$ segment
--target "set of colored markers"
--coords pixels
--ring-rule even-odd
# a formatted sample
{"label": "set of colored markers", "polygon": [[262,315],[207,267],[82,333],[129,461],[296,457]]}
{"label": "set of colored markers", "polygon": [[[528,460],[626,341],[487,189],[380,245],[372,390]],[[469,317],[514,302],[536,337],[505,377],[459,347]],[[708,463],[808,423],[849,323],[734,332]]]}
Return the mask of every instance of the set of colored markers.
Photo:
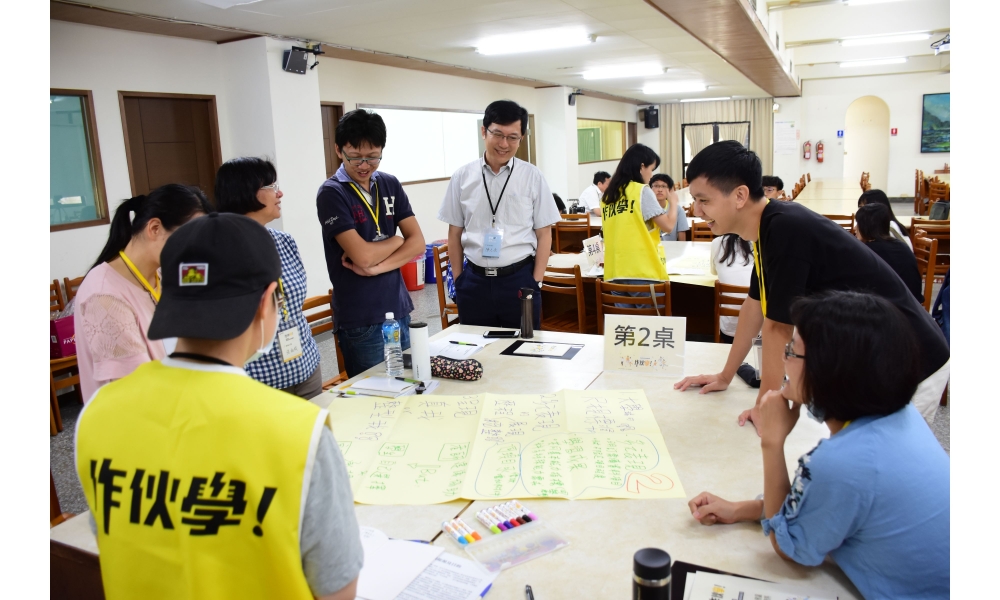
{"label": "set of colored markers", "polygon": [[537,519],[536,515],[528,510],[515,499],[506,503],[497,505],[480,511],[476,516],[478,520],[495,534],[520,526]]}
{"label": "set of colored markers", "polygon": [[442,523],[442,530],[450,534],[460,545],[466,545],[482,539],[480,535],[463,522],[461,518],[457,518],[450,521],[446,521]]}

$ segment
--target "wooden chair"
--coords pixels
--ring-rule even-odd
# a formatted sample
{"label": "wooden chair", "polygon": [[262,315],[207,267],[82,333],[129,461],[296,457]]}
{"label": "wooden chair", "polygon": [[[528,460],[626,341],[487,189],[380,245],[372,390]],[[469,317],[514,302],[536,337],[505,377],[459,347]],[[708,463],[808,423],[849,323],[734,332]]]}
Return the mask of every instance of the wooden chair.
{"label": "wooden chair", "polygon": [[589,214],[562,214],[562,220],[555,224],[554,241],[556,253],[578,253],[583,251],[583,240],[593,237]]}
{"label": "wooden chair", "polygon": [[50,576],[49,595],[50,599],[105,600],[98,555],[54,540],[50,540],[50,557],[49,566]]}
{"label": "wooden chair", "polygon": [[924,279],[924,300],[923,304],[926,310],[930,311],[933,300],[932,296],[934,275],[936,270],[938,244],[938,240],[929,238],[922,236],[918,236],[913,239],[914,248],[913,248],[917,263],[918,271]]}
{"label": "wooden chair", "polygon": [[59,284],[58,280],[54,280],[50,286],[50,314],[62,311],[65,307],[65,303],[63,298],[63,294]]}
{"label": "wooden chair", "polygon": [[827,218],[833,221],[849,232],[853,232],[854,226],[854,215],[853,213],[849,215],[823,215]]}
{"label": "wooden chair", "polygon": [[738,317],[740,312],[740,308],[744,302],[749,291],[749,287],[730,285],[716,281],[715,286],[715,324],[714,343],[720,343],[720,317],[727,316],[734,317]]}
{"label": "wooden chair", "polygon": [[910,232],[911,241],[919,235],[931,239],[935,239],[939,242],[938,251],[938,263],[942,264],[942,256],[950,256],[950,221],[942,221],[914,218],[911,223]]}
{"label": "wooden chair", "polygon": [[693,221],[691,224],[691,241],[711,241],[714,236],[709,226],[704,221]]}
{"label": "wooden chair", "polygon": [[811,182],[811,173],[807,173],[806,176],[806,183]]}
{"label": "wooden chair", "polygon": [[458,315],[458,311],[457,304],[453,302],[448,302],[445,287],[445,276],[450,259],[448,252],[448,244],[442,244],[444,245],[432,247],[434,259],[434,264],[439,305],[441,309],[440,317],[441,319],[442,329],[446,329],[453,324],[457,323],[458,319],[449,322],[448,315]]}
{"label": "wooden chair", "polygon": [[82,284],[84,278],[83,276],[72,279],[65,276],[63,280],[65,288],[66,298],[66,302],[67,304],[74,299],[81,284]]}
{"label": "wooden chair", "polygon": [[50,467],[50,528],[55,526],[71,517],[76,516],[72,513],[65,513],[62,511],[52,473]]}
{"label": "wooden chair", "polygon": [[[570,268],[546,267],[541,286],[542,298],[541,330],[577,333],[587,333],[587,320],[584,291],[581,268],[578,264]],[[545,307],[546,294],[554,294],[574,296],[576,301],[575,310],[570,310],[549,316],[546,312]],[[550,275],[550,273],[563,275]]]}
{"label": "wooden chair", "polygon": [[686,178],[682,178],[680,188],[677,189],[683,189],[688,187],[688,180],[687,182]]}
{"label": "wooden chair", "polygon": [[928,183],[928,192],[926,200],[926,211],[928,215],[934,203],[941,201],[950,201],[950,186],[949,184],[937,181],[932,181]]}
{"label": "wooden chair", "polygon": [[55,435],[63,430],[61,414],[58,402],[58,391],[65,388],[74,387],[79,391],[80,378],[77,357],[74,355],[69,357],[50,359],[50,435]]}
{"label": "wooden chair", "polygon": [[870,173],[864,171],[861,176],[860,186],[863,192],[871,189],[870,178]]}
{"label": "wooden chair", "polygon": [[924,197],[923,193],[924,183],[924,179],[923,172],[916,168],[915,173],[914,202],[914,214],[919,215],[923,215],[924,203]]}
{"label": "wooden chair", "polygon": [[[604,334],[604,314],[615,314],[663,316],[671,316],[670,287],[669,282],[663,282],[654,284],[630,285],[607,283],[597,278],[596,283],[597,313],[597,328],[599,336]],[[624,296],[612,295],[611,292],[645,293],[647,296]],[[631,305],[627,307],[616,307],[615,303]],[[654,303],[654,298],[649,296],[651,289],[656,294]]]}
{"label": "wooden chair", "polygon": [[[315,337],[323,333],[333,331],[332,289],[325,295],[310,297],[304,301],[302,310],[307,322],[310,326],[311,335]],[[338,375],[323,382],[322,389],[326,390],[348,379],[343,356],[337,336],[333,334],[337,363],[341,370]]]}

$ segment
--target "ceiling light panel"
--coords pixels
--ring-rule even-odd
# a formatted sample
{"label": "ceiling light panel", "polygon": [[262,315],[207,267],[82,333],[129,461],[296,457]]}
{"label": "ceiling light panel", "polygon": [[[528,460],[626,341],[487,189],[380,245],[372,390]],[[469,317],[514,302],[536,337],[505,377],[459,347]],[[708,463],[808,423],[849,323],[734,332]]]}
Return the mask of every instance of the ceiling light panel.
{"label": "ceiling light panel", "polygon": [[907,62],[907,57],[895,57],[893,58],[887,58],[867,60],[848,61],[839,63],[840,68],[863,67],[902,64]]}
{"label": "ceiling light panel", "polygon": [[582,46],[594,42],[597,36],[591,36],[582,28],[559,28],[492,36],[484,38],[477,43],[476,51],[480,54],[487,55],[497,55],[543,51]]}
{"label": "ceiling light panel", "polygon": [[694,102],[720,101],[731,100],[731,97],[725,97],[703,98],[694,98],[682,99],[679,101],[683,103]]}
{"label": "ceiling light panel", "polygon": [[582,74],[583,78],[587,80],[595,80],[634,77],[651,76],[661,74],[665,71],[659,63],[648,62],[646,63],[636,63],[604,66],[587,69]]}
{"label": "ceiling light panel", "polygon": [[897,35],[848,38],[840,40],[840,45],[846,47],[864,46],[873,45],[919,41],[927,40],[931,38],[931,33],[913,33]]}
{"label": "ceiling light panel", "polygon": [[703,82],[691,81],[668,81],[664,82],[655,82],[646,84],[643,88],[643,94],[654,95],[693,92],[699,92],[707,90],[707,86]]}

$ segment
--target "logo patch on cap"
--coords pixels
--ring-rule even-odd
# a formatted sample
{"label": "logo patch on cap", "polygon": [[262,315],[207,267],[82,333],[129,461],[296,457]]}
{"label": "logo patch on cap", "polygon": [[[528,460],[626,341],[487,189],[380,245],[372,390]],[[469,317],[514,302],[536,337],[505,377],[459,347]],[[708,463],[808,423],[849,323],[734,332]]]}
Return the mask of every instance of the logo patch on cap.
{"label": "logo patch on cap", "polygon": [[206,286],[208,282],[208,263],[181,263],[179,267],[179,286]]}

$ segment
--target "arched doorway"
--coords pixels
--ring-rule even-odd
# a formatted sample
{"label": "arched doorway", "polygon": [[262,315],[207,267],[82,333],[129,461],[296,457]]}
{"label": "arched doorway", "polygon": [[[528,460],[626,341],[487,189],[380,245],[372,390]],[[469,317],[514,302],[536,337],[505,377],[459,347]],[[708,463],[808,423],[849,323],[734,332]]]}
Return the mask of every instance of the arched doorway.
{"label": "arched doorway", "polygon": [[848,108],[845,116],[844,165],[843,175],[845,179],[859,181],[863,171],[870,172],[870,182],[873,189],[886,190],[888,177],[890,124],[889,107],[883,100],[875,96],[865,96],[855,100]]}

